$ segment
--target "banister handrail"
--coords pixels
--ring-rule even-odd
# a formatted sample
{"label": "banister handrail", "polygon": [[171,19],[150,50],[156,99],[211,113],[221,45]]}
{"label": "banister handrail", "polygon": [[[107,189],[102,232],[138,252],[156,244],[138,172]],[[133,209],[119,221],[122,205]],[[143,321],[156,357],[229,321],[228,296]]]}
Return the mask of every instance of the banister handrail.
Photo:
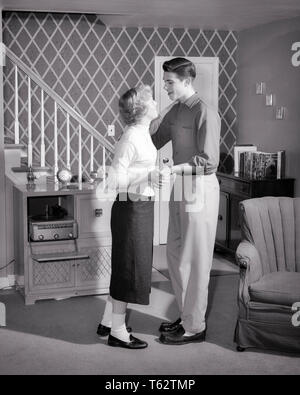
{"label": "banister handrail", "polygon": [[113,153],[114,151],[114,146],[110,143],[92,126],[77,112],[67,103],[51,88],[34,72],[21,60],[8,48],[4,45],[2,45],[3,51],[3,55],[6,56],[15,64],[42,89],[46,92],[48,96],[52,98],[61,108],[73,118],[86,130],[96,139],[108,150]]}

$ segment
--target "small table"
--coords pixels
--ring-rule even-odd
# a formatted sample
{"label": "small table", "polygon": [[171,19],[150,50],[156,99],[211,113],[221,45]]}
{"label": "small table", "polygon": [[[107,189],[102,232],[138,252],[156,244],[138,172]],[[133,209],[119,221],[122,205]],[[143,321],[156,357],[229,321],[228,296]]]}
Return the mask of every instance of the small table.
{"label": "small table", "polygon": [[229,174],[218,172],[217,176],[220,186],[220,200],[218,222],[215,249],[234,254],[241,239],[239,220],[239,203],[244,200],[252,198],[256,198],[266,196],[283,196],[294,197],[294,183],[295,179],[291,178],[274,179],[254,180]]}

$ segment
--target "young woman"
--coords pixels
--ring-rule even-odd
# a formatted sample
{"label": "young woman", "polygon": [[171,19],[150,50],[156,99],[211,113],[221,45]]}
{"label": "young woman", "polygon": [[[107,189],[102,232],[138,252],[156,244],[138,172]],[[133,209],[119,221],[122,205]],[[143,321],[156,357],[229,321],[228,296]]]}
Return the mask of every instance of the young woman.
{"label": "young woman", "polygon": [[112,208],[111,217],[112,246],[110,295],[107,301],[102,320],[97,332],[101,337],[109,334],[108,345],[134,349],[139,349],[147,347],[147,343],[129,334],[125,324],[126,309],[128,303],[149,304],[149,296],[151,288],[151,281],[153,250],[154,198],[154,187],[159,187],[162,182],[159,171],[155,169],[157,151],[150,136],[149,130],[150,122],[158,116],[156,103],[153,99],[150,86],[141,85],[126,92],[119,100],[119,107],[120,115],[127,126],[116,147],[115,155],[107,179],[107,188],[116,190],[118,194]]}

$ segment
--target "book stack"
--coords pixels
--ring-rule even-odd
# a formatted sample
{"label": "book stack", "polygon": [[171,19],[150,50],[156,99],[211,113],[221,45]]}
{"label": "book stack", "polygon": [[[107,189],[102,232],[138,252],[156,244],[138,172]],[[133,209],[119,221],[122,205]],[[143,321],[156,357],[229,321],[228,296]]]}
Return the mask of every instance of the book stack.
{"label": "book stack", "polygon": [[239,175],[251,179],[280,179],[285,177],[285,151],[271,152],[272,153],[257,151],[246,151],[240,153],[239,158]]}

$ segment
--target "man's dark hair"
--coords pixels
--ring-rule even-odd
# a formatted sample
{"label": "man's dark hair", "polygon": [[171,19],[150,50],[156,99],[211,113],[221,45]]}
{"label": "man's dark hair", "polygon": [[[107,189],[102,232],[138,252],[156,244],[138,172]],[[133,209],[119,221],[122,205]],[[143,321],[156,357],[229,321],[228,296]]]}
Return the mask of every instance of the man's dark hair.
{"label": "man's dark hair", "polygon": [[191,77],[194,79],[196,76],[196,69],[194,63],[193,63],[185,58],[177,57],[163,63],[163,70],[166,72],[172,72],[178,75],[178,77],[184,78]]}

